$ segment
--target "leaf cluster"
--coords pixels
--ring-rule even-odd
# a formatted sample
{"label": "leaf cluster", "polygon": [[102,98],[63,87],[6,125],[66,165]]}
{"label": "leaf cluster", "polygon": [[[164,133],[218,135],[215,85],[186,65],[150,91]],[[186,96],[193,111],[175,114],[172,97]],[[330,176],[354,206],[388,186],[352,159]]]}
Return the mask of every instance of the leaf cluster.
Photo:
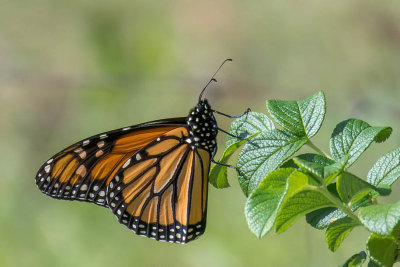
{"label": "leaf cluster", "polygon": [[[378,204],[378,197],[390,195],[392,185],[400,176],[400,148],[395,149],[381,157],[372,167],[364,179],[347,170],[373,142],[384,142],[391,134],[393,128],[371,126],[367,122],[357,119],[350,119],[340,122],[333,131],[329,141],[330,155],[318,148],[311,140],[319,130],[326,114],[326,102],[323,92],[319,92],[312,96],[298,101],[268,100],[266,104],[271,120],[266,114],[251,112],[237,119],[232,123],[229,132],[236,137],[227,136],[225,150],[219,161],[226,164],[234,152],[241,149],[237,160],[238,178],[241,189],[247,198],[245,214],[250,229],[259,239],[273,229],[277,233],[283,233],[300,218],[305,217],[308,224],[317,229],[325,231],[327,247],[334,252],[355,227],[365,227],[371,234],[367,241],[366,248],[369,258],[369,266],[392,266],[398,259],[400,228],[400,201],[393,204]],[[229,186],[226,166],[214,165],[210,173],[210,183],[219,189]],[[348,259],[342,266],[362,266],[367,258],[367,254],[362,250]],[[313,149],[315,153],[300,154],[298,151],[305,145]]]}

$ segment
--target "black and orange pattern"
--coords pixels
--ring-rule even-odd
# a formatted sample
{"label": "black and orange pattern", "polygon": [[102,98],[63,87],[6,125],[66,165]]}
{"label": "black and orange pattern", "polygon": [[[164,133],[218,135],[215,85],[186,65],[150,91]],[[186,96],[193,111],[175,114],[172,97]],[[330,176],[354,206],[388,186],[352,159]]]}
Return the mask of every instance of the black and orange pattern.
{"label": "black and orange pattern", "polygon": [[207,100],[200,100],[197,105],[186,118],[178,118],[155,121],[116,130],[97,135],[81,141],[60,152],[47,161],[39,170],[36,177],[36,184],[43,193],[57,199],[75,200],[91,202],[111,209],[121,223],[140,235],[163,241],[178,243],[187,243],[205,232],[208,186],[208,176],[212,155],[216,149],[217,124]]}

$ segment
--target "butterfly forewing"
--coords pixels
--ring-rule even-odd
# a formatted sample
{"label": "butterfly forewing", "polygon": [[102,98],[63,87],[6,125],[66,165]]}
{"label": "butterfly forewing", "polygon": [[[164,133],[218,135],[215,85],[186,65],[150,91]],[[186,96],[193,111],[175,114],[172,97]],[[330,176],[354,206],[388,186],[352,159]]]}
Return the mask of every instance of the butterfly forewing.
{"label": "butterfly forewing", "polygon": [[138,234],[159,240],[177,243],[186,243],[198,237],[204,232],[206,220],[208,175],[210,158],[210,152],[203,149],[198,149],[184,141],[190,136],[187,128],[181,127],[164,134],[135,153],[122,167],[116,174],[109,184],[107,195],[107,199],[110,207],[120,222]]}
{"label": "butterfly forewing", "polygon": [[177,243],[186,243],[197,238],[205,232],[208,186],[208,175],[212,153],[216,150],[217,125],[211,108],[206,100],[200,100],[187,117],[155,121],[111,131],[88,138],[73,145],[50,158],[39,170],[36,176],[36,184],[42,192],[54,198],[61,199],[86,201],[110,208],[120,222],[138,234],[162,241]]}
{"label": "butterfly forewing", "polygon": [[107,186],[115,174],[130,157],[141,148],[149,143],[161,135],[186,123],[184,117],[175,119],[156,121],[120,129],[100,134],[83,140],[73,145],[50,158],[39,170],[36,176],[36,183],[39,189],[44,193],[54,198],[70,200],[76,200],[92,202],[101,206],[108,206],[105,198]]}

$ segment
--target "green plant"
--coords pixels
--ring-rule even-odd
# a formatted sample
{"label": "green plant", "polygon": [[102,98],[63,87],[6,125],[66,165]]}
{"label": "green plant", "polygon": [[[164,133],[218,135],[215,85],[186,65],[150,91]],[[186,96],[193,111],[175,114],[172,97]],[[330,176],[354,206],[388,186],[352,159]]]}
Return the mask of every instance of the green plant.
{"label": "green plant", "polygon": [[[310,97],[299,101],[267,100],[267,108],[271,116],[280,127],[275,127],[274,123],[263,113],[252,112],[236,120],[231,124],[230,133],[238,137],[250,139],[250,142],[228,136],[225,150],[220,161],[226,163],[233,153],[244,145],[237,159],[238,179],[243,192],[247,197],[245,213],[250,230],[260,238],[273,229],[278,233],[284,232],[299,218],[305,216],[308,223],[313,227],[321,230],[325,228],[326,240],[329,249],[335,252],[347,235],[356,227],[362,226],[371,232],[366,245],[369,260],[368,266],[391,266],[398,260],[400,228],[400,202],[392,204],[377,204],[377,198],[391,194],[391,185],[400,177],[400,147],[382,156],[371,169],[364,180],[347,170],[373,142],[383,142],[389,137],[392,131],[391,127],[374,127],[361,120],[355,119],[345,120],[337,125],[330,138],[330,157],[310,141],[321,127],[326,111],[325,97],[322,91]],[[229,187],[226,167],[216,165],[211,169],[210,182],[217,188]],[[348,259],[342,266],[362,266],[366,260],[367,254],[362,250]],[[298,150],[306,144],[317,153],[297,154]]]}

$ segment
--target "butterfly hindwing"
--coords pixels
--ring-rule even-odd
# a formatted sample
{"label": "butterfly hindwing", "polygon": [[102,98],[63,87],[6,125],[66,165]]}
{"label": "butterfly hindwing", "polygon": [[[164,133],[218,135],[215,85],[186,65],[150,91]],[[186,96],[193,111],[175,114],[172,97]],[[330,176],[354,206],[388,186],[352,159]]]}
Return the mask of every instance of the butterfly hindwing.
{"label": "butterfly hindwing", "polygon": [[186,243],[200,236],[205,230],[207,203],[208,175],[210,160],[210,152],[206,150],[192,146],[184,140],[190,136],[187,128],[181,127],[167,132],[132,155],[117,172],[109,184],[107,192],[107,199],[109,206],[120,222],[138,234],[159,240],[177,243]]}
{"label": "butterfly hindwing", "polygon": [[49,159],[39,170],[36,176],[36,183],[39,189],[44,193],[54,198],[60,199],[85,201],[94,203],[103,206],[107,206],[105,195],[108,184],[117,171],[134,153],[153,140],[164,133],[181,126],[185,123],[185,118],[179,118],[156,121],[124,128],[111,131],[90,137],[79,142],[58,153]]}
{"label": "butterfly hindwing", "polygon": [[217,148],[216,141],[218,127],[211,108],[206,99],[199,99],[198,103],[189,113],[187,117],[153,121],[96,135],[81,141],[54,155],[40,168],[35,178],[38,188],[45,194],[57,199],[86,201],[110,208],[119,221],[137,234],[158,240],[176,243],[186,243],[195,239],[204,233],[206,224],[208,184],[208,176],[211,160]]}

